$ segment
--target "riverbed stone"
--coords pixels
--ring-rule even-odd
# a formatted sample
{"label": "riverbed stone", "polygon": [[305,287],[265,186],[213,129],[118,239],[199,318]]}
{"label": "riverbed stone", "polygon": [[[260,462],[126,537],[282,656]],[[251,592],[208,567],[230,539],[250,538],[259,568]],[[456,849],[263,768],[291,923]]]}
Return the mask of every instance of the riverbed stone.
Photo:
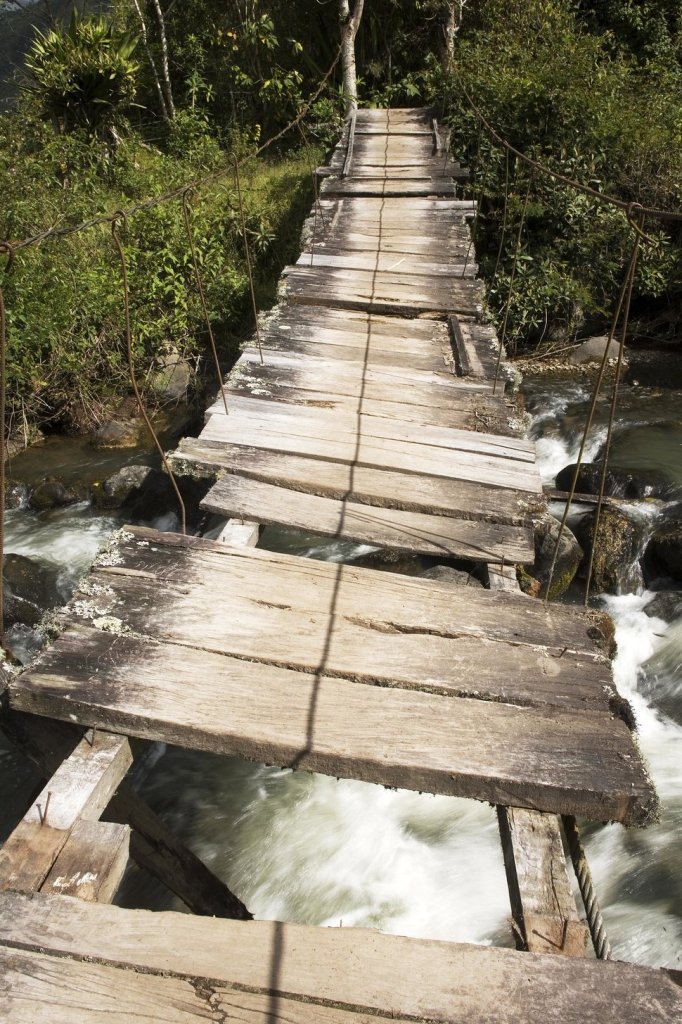
{"label": "riverbed stone", "polygon": [[[545,596],[550,575],[550,571],[560,530],[560,522],[553,516],[546,514],[534,522],[534,538],[535,558],[532,566],[526,566],[520,574],[519,582],[522,590],[531,596]],[[572,531],[565,526],[562,535],[549,593],[549,599],[553,600],[563,594],[573,581],[583,556],[583,552],[579,543]]]}
{"label": "riverbed stone", "polygon": [[154,472],[152,467],[145,465],[132,465],[123,467],[110,477],[103,481],[96,481],[92,488],[92,501],[97,508],[110,510],[119,509],[136,497]]}
{"label": "riverbed stone", "polygon": [[26,507],[29,497],[29,488],[26,483],[19,481],[8,481],[5,491],[5,509],[18,509]]}
{"label": "riverbed stone", "polygon": [[647,605],[644,610],[648,616],[660,618],[669,623],[682,616],[682,590],[661,590],[656,593],[654,597]]}
{"label": "riverbed stone", "polygon": [[591,593],[619,594],[632,588],[638,575],[637,560],[644,537],[644,523],[630,516],[623,510],[607,506],[601,510],[597,535],[595,540],[596,510],[582,517],[576,527],[577,537],[586,554],[584,569],[589,565],[588,554],[593,549],[593,560],[591,586]]}
{"label": "riverbed stone", "polygon": [[70,505],[76,503],[80,500],[80,495],[73,489],[53,478],[47,478],[36,486],[30,494],[29,505],[34,511],[45,511]]}

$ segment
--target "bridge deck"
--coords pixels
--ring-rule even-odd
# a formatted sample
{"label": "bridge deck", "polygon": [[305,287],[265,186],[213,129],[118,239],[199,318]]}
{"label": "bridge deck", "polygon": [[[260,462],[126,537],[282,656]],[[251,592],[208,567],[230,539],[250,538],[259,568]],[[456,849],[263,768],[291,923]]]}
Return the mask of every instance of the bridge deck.
{"label": "bridge deck", "polygon": [[[620,712],[608,661],[594,640],[602,634],[590,612],[535,602],[519,593],[468,587],[131,528],[121,533],[64,612],[64,632],[11,687],[10,704],[21,733],[31,715],[100,730],[80,742],[0,853],[0,890],[17,888],[34,895],[0,892],[0,961],[7,987],[1,1006],[11,1024],[83,1020],[227,1020],[306,1024],[369,1024],[377,1015],[405,1021],[627,1021],[655,1024],[680,1017],[682,998],[672,974],[618,964],[286,924],[227,921],[89,905],[57,891],[105,902],[116,888],[128,834],[123,827],[97,820],[134,753],[126,737],[141,737],[405,788],[468,796],[498,804],[516,931],[528,948],[582,957],[586,932],[569,887],[556,812],[643,825],[656,813],[656,796]],[[263,354],[247,348],[227,383],[229,414],[216,402],[199,439],[185,438],[174,458],[177,468],[217,478],[204,503],[209,510],[394,549],[468,559],[504,582],[505,564],[533,560],[532,516],[543,505],[533,448],[520,434],[514,406],[494,384],[494,332],[476,322],[481,300],[465,221],[473,205],[452,199],[460,171],[445,155],[429,111],[361,111],[337,150],[300,261],[286,273],[286,299],[262,332]],[[198,912],[248,918],[248,910],[126,791],[119,793],[134,829],[130,851]]]}

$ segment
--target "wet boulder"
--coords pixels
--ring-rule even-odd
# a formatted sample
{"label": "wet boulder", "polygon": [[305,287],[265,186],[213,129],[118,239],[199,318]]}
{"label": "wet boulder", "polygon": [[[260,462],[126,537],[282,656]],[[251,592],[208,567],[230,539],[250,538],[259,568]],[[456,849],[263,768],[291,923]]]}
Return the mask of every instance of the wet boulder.
{"label": "wet boulder", "polygon": [[[550,575],[550,571],[560,531],[560,521],[547,513],[534,523],[534,539],[535,557],[532,566],[525,566],[520,578],[521,589],[532,596],[545,596]],[[553,600],[563,594],[573,581],[583,556],[581,547],[571,530],[565,526],[562,534],[549,592],[549,599]]]}
{"label": "wet boulder", "polygon": [[678,518],[665,521],[655,530],[648,543],[642,561],[642,569],[646,582],[661,577],[668,577],[682,582],[682,513]]}
{"label": "wet boulder", "polygon": [[133,465],[124,467],[102,482],[97,481],[93,484],[92,493],[92,501],[97,508],[109,510],[120,509],[127,503],[131,503],[138,497],[145,484],[155,472],[150,466],[140,465]]}
{"label": "wet boulder", "polygon": [[[626,469],[615,467],[607,470],[605,481],[604,492],[607,496],[638,500],[653,497],[665,498],[669,495],[671,488],[670,482],[665,475],[652,469]],[[594,462],[580,464],[576,485],[576,493],[599,495],[601,483],[602,464]],[[557,475],[555,483],[557,489],[568,492],[571,488],[576,464],[570,464],[562,469]]]}
{"label": "wet boulder", "polygon": [[606,505],[601,511],[596,539],[595,536],[596,511],[582,517],[576,527],[576,534],[579,542],[586,553],[583,569],[587,570],[589,552],[593,550],[593,561],[591,587],[591,593],[621,594],[633,588],[640,582],[638,558],[644,538],[644,523],[621,510]]}
{"label": "wet boulder", "polygon": [[645,613],[649,616],[659,618],[668,623],[682,616],[682,591],[670,590],[662,590],[657,592],[653,598],[644,609]]}
{"label": "wet boulder", "polygon": [[5,492],[5,509],[18,509],[26,507],[29,497],[29,489],[26,483],[18,481],[8,481]]}
{"label": "wet boulder", "polygon": [[669,628],[663,641],[650,659],[642,666],[639,685],[641,692],[661,710],[679,724],[682,725],[682,677],[679,668],[682,658],[682,622],[676,622]]}
{"label": "wet boulder", "polygon": [[5,595],[5,626],[11,626],[17,623],[33,628],[40,620],[45,611],[63,603],[63,599],[58,584],[58,570],[47,565],[33,558],[18,554],[10,553],[5,556],[4,573]]}
{"label": "wet boulder", "polygon": [[45,511],[63,507],[76,503],[82,498],[73,488],[68,487],[56,479],[48,477],[34,488],[30,495],[28,503],[30,508],[36,511]]}

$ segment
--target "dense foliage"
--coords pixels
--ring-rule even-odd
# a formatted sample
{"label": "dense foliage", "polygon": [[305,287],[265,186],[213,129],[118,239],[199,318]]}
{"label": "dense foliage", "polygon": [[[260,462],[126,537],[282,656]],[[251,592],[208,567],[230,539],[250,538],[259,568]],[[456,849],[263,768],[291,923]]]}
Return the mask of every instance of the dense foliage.
{"label": "dense foliage", "polygon": [[[497,131],[519,150],[570,177],[628,202],[679,210],[682,204],[682,75],[678,5],[662,0],[640,4],[571,2],[567,0],[487,0],[468,11],[458,43],[454,72],[446,76],[445,96],[453,127],[453,149],[467,155],[474,171],[474,188],[482,197],[477,244],[484,275],[491,279],[489,305],[500,320],[507,300],[520,219],[529,187],[530,193],[509,317],[510,337],[514,344],[569,337],[602,326],[615,300],[634,237],[622,213],[537,173],[530,182],[530,170],[498,147],[483,130],[463,94],[462,83]],[[645,228],[658,242],[642,248],[636,287],[638,316],[679,330],[682,289],[682,264],[679,227],[648,221]],[[504,195],[509,194],[504,238]],[[502,243],[500,267],[492,281]]]}

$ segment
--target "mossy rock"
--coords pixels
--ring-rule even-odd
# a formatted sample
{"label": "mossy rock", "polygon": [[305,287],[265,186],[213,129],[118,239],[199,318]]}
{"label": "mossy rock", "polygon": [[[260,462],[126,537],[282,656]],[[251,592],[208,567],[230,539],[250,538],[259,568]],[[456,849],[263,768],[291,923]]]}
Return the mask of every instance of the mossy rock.
{"label": "mossy rock", "polygon": [[[519,578],[521,589],[533,596],[545,597],[550,577],[550,572],[560,531],[560,522],[553,516],[546,514],[534,523],[534,536],[535,558],[533,565],[520,573]],[[548,595],[549,600],[553,600],[562,595],[571,584],[582,561],[583,551],[572,531],[564,526]]]}
{"label": "mossy rock", "polygon": [[601,510],[597,535],[595,539],[596,512],[582,518],[577,528],[578,539],[586,552],[593,551],[591,586],[592,593],[618,594],[628,590],[635,581],[635,576],[638,572],[637,560],[644,536],[643,524],[635,520],[619,509],[607,506]]}

